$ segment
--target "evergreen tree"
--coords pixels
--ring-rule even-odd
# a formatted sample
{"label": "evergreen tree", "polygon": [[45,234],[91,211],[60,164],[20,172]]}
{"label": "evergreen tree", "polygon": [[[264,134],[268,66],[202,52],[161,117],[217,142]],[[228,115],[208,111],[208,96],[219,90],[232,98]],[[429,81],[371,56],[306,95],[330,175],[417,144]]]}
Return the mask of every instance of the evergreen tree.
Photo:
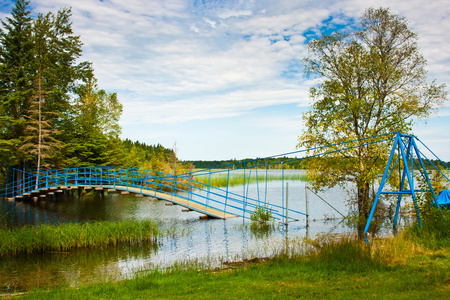
{"label": "evergreen tree", "polygon": [[115,93],[108,94],[104,90],[98,89],[95,78],[91,75],[87,83],[79,86],[76,90],[77,95],[71,108],[71,130],[68,131],[68,139],[66,147],[73,158],[69,161],[70,165],[88,166],[113,165],[119,164],[121,160],[121,145],[119,138],[121,129],[118,123],[122,110],[122,106],[119,102]]}
{"label": "evergreen tree", "polygon": [[29,0],[18,0],[12,12],[11,17],[2,22],[3,28],[0,34],[0,158],[6,165],[33,165],[39,168],[43,157],[47,158],[46,166],[55,165],[61,160],[57,146],[62,144],[60,137],[57,133],[66,130],[69,125],[70,95],[74,90],[77,82],[84,79],[92,71],[90,63],[86,62],[78,63],[81,53],[81,44],[80,37],[73,34],[70,21],[71,10],[66,8],[60,9],[57,14],[49,13],[40,15],[34,20],[30,17]]}
{"label": "evergreen tree", "polygon": [[[29,118],[24,132],[25,134],[21,147],[19,149],[28,154],[28,161],[32,163],[27,166],[35,166],[38,171],[43,167],[45,169],[49,169],[51,166],[47,159],[51,156],[53,149],[60,148],[61,144],[56,138],[58,131],[52,127],[49,121],[51,118],[47,117],[52,114],[49,112],[45,112],[42,108],[44,104],[45,94],[42,90],[41,84],[42,80],[41,77],[38,77],[36,86],[37,88],[34,94],[35,96],[31,104],[31,108],[29,111]],[[37,156],[37,162],[35,159]]]}
{"label": "evergreen tree", "polygon": [[10,165],[16,165],[23,164],[25,157],[24,152],[19,149],[24,135],[28,113],[30,108],[30,100],[32,96],[33,85],[32,74],[32,62],[34,55],[33,43],[31,37],[32,24],[31,11],[28,6],[30,1],[24,0],[17,0],[16,5],[12,11],[11,17],[6,18],[6,21],[2,21],[3,28],[0,32],[0,144],[0,158],[3,163]]}
{"label": "evergreen tree", "polygon": [[[30,120],[40,124],[39,131],[27,131],[31,134],[37,133],[38,137],[34,148],[38,148],[36,161],[39,170],[44,148],[47,160],[52,159],[51,165],[55,165],[64,158],[59,156],[57,151],[63,143],[58,133],[66,129],[69,117],[67,113],[70,109],[70,93],[74,91],[76,81],[82,79],[91,73],[91,66],[88,62],[79,63],[75,62],[81,55],[81,44],[80,37],[73,35],[70,22],[71,10],[63,7],[56,15],[52,13],[39,14],[33,25],[33,36],[35,55],[33,62],[34,71],[34,91],[39,104],[39,113],[32,115],[40,119]],[[42,124],[46,126],[46,130],[53,133],[43,140]],[[36,137],[28,136],[28,140],[36,139]]]}
{"label": "evergreen tree", "polygon": [[108,93],[98,88],[90,62],[78,62],[82,53],[80,37],[73,34],[71,20],[71,8],[62,8],[56,13],[41,13],[34,19],[30,17],[29,0],[17,0],[10,17],[2,21],[3,29],[0,29],[0,161],[5,165],[22,166],[26,165],[41,169],[68,167],[104,165],[153,166],[157,169],[169,172],[173,168],[177,173],[178,163],[173,150],[164,148],[160,145],[150,146],[137,142],[121,141],[119,137],[121,129],[118,122],[122,112],[122,106],[119,102],[115,93]]}

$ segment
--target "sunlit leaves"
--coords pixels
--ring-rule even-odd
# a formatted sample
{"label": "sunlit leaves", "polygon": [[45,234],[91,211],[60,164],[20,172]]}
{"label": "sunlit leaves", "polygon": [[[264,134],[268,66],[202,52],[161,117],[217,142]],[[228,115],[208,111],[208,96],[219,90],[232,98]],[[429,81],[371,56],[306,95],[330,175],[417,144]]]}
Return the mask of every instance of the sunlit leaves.
{"label": "sunlit leaves", "polygon": [[[321,83],[311,88],[310,93],[313,104],[309,111],[304,114],[305,128],[299,139],[298,147],[312,148],[394,132],[409,133],[416,119],[427,117],[443,104],[447,96],[445,86],[427,82],[426,73],[426,62],[419,50],[417,43],[417,34],[411,30],[405,18],[390,13],[389,9],[370,9],[365,10],[358,28],[342,33],[338,32],[309,42],[308,47],[310,56],[304,59],[305,67],[308,73],[321,79]],[[373,144],[334,153],[308,161],[309,176],[314,187],[318,189],[353,182],[357,186],[356,196],[360,215],[367,213],[370,191],[376,183],[385,166],[390,145],[384,144]],[[323,150],[319,149],[309,152],[315,155]],[[364,145],[361,140],[353,146]],[[336,146],[331,150],[340,148]]]}

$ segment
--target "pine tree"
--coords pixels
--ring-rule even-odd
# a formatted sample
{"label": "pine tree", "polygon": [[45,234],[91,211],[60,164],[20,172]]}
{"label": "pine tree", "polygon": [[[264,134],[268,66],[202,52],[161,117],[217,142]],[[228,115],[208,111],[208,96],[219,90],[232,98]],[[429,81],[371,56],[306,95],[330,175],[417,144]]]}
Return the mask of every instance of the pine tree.
{"label": "pine tree", "polygon": [[95,78],[91,74],[87,83],[79,86],[76,91],[77,95],[72,106],[71,115],[72,117],[70,135],[68,139],[67,148],[71,156],[78,157],[70,162],[75,163],[81,166],[90,166],[115,165],[120,164],[121,160],[120,153],[121,144],[119,138],[121,128],[118,123],[122,110],[122,106],[118,101],[116,93],[109,94],[98,88]]}
{"label": "pine tree", "polygon": [[44,105],[45,107],[45,97],[46,93],[42,90],[42,79],[39,75],[37,79],[36,88],[30,110],[29,111],[29,120],[27,121],[27,125],[24,132],[25,134],[21,147],[19,149],[28,154],[28,159],[36,168],[38,172],[42,169],[47,169],[51,168],[51,164],[47,160],[51,155],[53,150],[61,147],[61,143],[56,138],[58,131],[52,127],[49,121],[51,113],[49,112],[45,112]]}
{"label": "pine tree", "polygon": [[[91,70],[91,65],[86,62],[79,64],[75,61],[81,56],[81,44],[80,37],[73,35],[70,22],[71,10],[63,7],[56,15],[52,13],[39,14],[33,25],[33,36],[35,55],[33,65],[35,72],[34,85],[35,97],[38,101],[39,112],[30,121],[39,123],[38,142],[36,146],[39,150],[34,152],[38,154],[35,159],[39,170],[42,158],[46,157],[47,163],[43,166],[48,167],[63,159],[56,154],[63,144],[58,133],[66,129],[68,121],[67,113],[70,109],[70,98],[69,93],[74,91],[76,81],[85,77]],[[28,136],[27,140],[34,140],[34,136]],[[48,134],[44,134],[43,129],[45,124],[45,129]],[[28,131],[30,135],[34,131]]]}
{"label": "pine tree", "polygon": [[11,17],[2,22],[3,28],[0,32],[0,144],[0,158],[5,164],[14,165],[19,165],[24,163],[25,156],[24,152],[19,150],[25,130],[33,87],[32,76],[33,45],[31,37],[32,22],[31,11],[28,7],[30,1],[22,0],[17,0],[16,5],[13,9]]}

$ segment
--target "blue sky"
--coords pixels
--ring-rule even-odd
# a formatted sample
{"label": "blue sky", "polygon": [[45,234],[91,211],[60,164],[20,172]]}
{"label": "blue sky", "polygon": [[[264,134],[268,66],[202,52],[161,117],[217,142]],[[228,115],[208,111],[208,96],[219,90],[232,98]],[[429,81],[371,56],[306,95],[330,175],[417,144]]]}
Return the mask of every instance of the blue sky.
{"label": "blue sky", "polygon": [[[425,2],[416,0],[394,1],[347,0],[335,1],[271,0],[88,0],[31,0],[31,6],[35,13],[54,11],[61,7],[72,7],[73,28],[83,41],[83,60],[92,61],[100,87],[109,92],[117,92],[124,109],[121,121],[122,137],[151,144],[159,143],[171,149],[176,143],[179,158],[185,160],[201,160],[261,157],[294,151],[302,128],[301,115],[309,106],[308,89],[316,82],[303,76],[301,60],[306,54],[305,41],[321,31],[330,32],[358,18],[367,7],[390,7],[393,12],[406,17],[419,36],[419,47],[428,61],[429,79],[442,83],[450,83],[450,6],[447,1],[433,0]],[[450,105],[447,101],[446,107],[426,122],[418,122],[413,132],[443,159],[450,160]],[[2,20],[9,14],[12,1],[0,0],[0,16]]]}

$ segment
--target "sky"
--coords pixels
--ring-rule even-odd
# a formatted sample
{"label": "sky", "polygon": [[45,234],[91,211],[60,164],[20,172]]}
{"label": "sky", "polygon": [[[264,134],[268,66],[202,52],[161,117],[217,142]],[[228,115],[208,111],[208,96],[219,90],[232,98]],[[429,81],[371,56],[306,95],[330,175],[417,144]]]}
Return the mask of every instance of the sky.
{"label": "sky", "polygon": [[[33,14],[55,12],[62,7],[71,7],[74,34],[80,35],[83,43],[83,60],[92,62],[99,87],[111,93],[116,92],[124,108],[120,123],[122,127],[122,137],[152,145],[158,143],[168,148],[176,148],[180,160],[214,160],[264,157],[294,151],[303,127],[302,116],[310,105],[309,90],[317,81],[304,75],[301,60],[307,56],[306,44],[307,40],[324,32],[328,33],[357,20],[367,7],[389,7],[393,13],[406,17],[419,37],[419,46],[428,63],[428,79],[450,84],[450,7],[447,0],[392,0],[388,1],[362,0],[316,1],[296,0],[42,0],[30,0]],[[450,102],[446,101],[444,108],[424,122],[419,120],[412,132],[443,160],[450,161]],[[10,13],[15,1],[0,0],[0,17],[2,21]]]}

